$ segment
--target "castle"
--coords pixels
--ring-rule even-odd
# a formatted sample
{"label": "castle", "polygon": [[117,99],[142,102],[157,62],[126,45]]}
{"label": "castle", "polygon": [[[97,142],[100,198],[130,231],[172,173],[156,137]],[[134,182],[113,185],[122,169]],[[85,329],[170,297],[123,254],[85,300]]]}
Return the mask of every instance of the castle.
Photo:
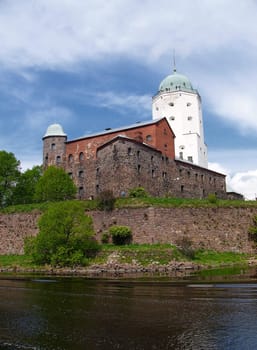
{"label": "castle", "polygon": [[186,76],[179,74],[174,70],[173,74],[166,77],[161,83],[157,94],[153,97],[152,108],[153,119],[147,122],[138,123],[117,129],[109,129],[95,134],[83,136],[69,141],[60,124],[53,124],[49,126],[43,138],[43,164],[44,168],[50,165],[60,166],[70,175],[78,189],[78,198],[85,199],[96,197],[101,191],[111,189],[116,197],[127,196],[130,189],[142,186],[152,196],[162,196],[192,198],[203,198],[211,194],[215,194],[220,198],[227,198],[226,192],[225,175],[207,169],[207,147],[204,142],[203,123],[200,95]]}

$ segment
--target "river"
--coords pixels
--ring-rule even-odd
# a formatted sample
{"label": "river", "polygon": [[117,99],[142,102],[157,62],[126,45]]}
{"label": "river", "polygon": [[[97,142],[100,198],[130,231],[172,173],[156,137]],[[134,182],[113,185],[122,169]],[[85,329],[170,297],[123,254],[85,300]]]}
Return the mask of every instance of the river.
{"label": "river", "polygon": [[244,350],[257,348],[257,285],[256,270],[251,270],[251,274],[225,277],[192,277],[178,280],[169,278],[113,279],[63,278],[29,276],[25,277],[1,276],[0,283],[0,349],[33,349],[37,350],[80,349],[121,349],[137,350],[186,349],[221,349]]}

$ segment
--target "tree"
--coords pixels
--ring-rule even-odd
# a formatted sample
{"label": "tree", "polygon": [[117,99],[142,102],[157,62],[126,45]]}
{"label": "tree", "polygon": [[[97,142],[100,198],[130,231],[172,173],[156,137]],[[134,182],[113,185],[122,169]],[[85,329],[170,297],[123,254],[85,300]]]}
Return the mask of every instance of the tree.
{"label": "tree", "polygon": [[40,179],[36,185],[35,192],[35,200],[39,202],[50,201],[60,201],[74,198],[76,193],[76,187],[72,180],[69,176],[62,168],[58,168],[53,166],[49,166]]}
{"label": "tree", "polygon": [[98,244],[93,237],[94,234],[92,221],[91,217],[85,215],[84,210],[79,202],[70,202],[69,201],[52,204],[49,208],[41,217],[39,221],[39,234],[35,237],[31,238],[25,242],[25,253],[31,254],[35,262],[39,264],[50,264],[56,266],[66,266],[83,265],[87,258],[95,255],[99,248]]}
{"label": "tree", "polygon": [[27,204],[32,203],[36,200],[34,199],[35,195],[35,189],[38,182],[42,175],[42,166],[35,166],[31,169],[29,169],[20,175],[19,179],[14,189],[11,201],[12,204]]}
{"label": "tree", "polygon": [[13,153],[9,153],[3,150],[1,151],[0,152],[0,206],[2,207],[8,204],[9,204],[11,198],[13,193],[13,191],[18,180],[20,175],[20,168],[19,170],[20,163],[15,157]]}

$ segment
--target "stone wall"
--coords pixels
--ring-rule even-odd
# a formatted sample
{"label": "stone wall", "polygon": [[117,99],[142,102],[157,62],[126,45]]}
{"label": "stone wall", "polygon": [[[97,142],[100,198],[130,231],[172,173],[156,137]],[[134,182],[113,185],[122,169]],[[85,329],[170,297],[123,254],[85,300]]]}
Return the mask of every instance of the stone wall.
{"label": "stone wall", "polygon": [[[92,216],[97,237],[100,241],[103,232],[113,225],[126,225],[132,227],[133,237],[134,243],[175,243],[181,238],[186,237],[192,241],[195,248],[213,249],[219,251],[253,252],[252,242],[248,241],[248,229],[252,224],[254,215],[257,215],[257,208],[151,208],[129,209],[116,209],[110,213],[98,211],[94,211],[87,213]],[[0,254],[23,254],[23,239],[28,236],[34,236],[38,233],[37,222],[40,214],[36,213],[21,213],[17,214],[0,214]]]}
{"label": "stone wall", "polygon": [[40,215],[39,213],[17,213],[15,214],[0,214],[0,255],[7,254],[22,254],[24,245],[24,238],[30,236],[35,236],[38,231],[37,222]]}
{"label": "stone wall", "polygon": [[257,210],[250,208],[152,208],[128,209],[121,209],[108,213],[96,211],[89,213],[93,217],[95,232],[97,232],[97,237],[100,241],[103,232],[107,230],[112,225],[126,225],[132,227],[133,237],[134,243],[175,243],[181,238],[186,237],[191,240],[195,248],[213,249],[219,251],[249,252],[253,252],[252,242],[248,240],[248,229],[252,224],[254,215],[257,215]]}

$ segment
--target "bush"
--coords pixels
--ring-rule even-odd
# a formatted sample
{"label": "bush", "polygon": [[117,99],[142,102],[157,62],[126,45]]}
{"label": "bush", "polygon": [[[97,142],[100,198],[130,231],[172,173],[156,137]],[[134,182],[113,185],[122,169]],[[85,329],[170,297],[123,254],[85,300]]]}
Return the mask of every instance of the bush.
{"label": "bush", "polygon": [[143,187],[139,187],[129,190],[129,197],[137,198],[141,198],[148,197],[148,195],[146,191]]}
{"label": "bush", "polygon": [[209,203],[216,204],[218,200],[216,194],[212,193],[211,192],[208,196],[208,201]]}
{"label": "bush", "polygon": [[105,244],[109,243],[110,238],[110,234],[107,232],[105,232],[102,234],[101,241],[104,245]]}
{"label": "bush", "polygon": [[195,251],[192,247],[192,242],[189,238],[185,237],[182,238],[176,241],[176,244],[178,248],[178,250],[181,254],[190,259],[194,259],[195,255]]}
{"label": "bush", "polygon": [[112,211],[114,208],[115,202],[116,200],[111,190],[105,190],[100,193],[97,199],[97,208],[101,210]]}
{"label": "bush", "polygon": [[132,235],[131,228],[127,226],[113,226],[109,228],[109,232],[112,238],[112,240],[113,244],[117,245],[121,245],[130,244],[132,241]]}
{"label": "bush", "polygon": [[82,207],[79,202],[63,202],[61,203],[57,203],[49,207],[48,211],[43,214],[39,220],[39,233],[36,237],[25,240],[25,252],[31,255],[35,263],[40,264],[50,264],[54,266],[68,266],[83,265],[87,259],[95,255],[100,248],[93,236],[94,235],[92,221],[91,217],[85,215]]}

